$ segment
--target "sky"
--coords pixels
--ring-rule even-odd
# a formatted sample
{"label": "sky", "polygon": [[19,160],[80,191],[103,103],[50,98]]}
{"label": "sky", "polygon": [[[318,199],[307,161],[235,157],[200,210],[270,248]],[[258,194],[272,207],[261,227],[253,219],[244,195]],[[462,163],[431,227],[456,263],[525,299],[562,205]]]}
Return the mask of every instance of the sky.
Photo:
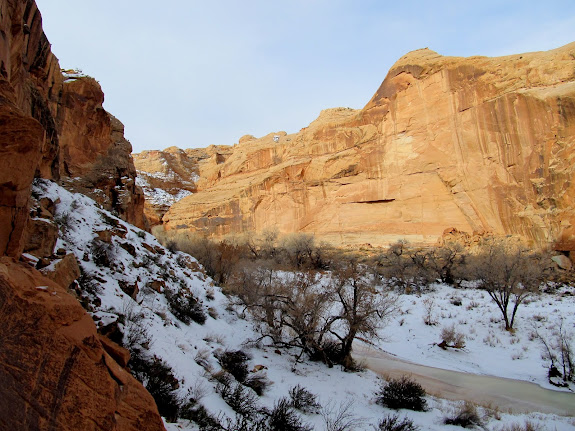
{"label": "sky", "polygon": [[234,145],[245,133],[260,137],[277,131],[296,132],[313,121],[323,109],[337,107],[362,108],[376,91],[392,65],[406,52],[427,47],[443,55],[464,56],[480,55],[495,56],[553,49],[575,41],[575,4],[574,0],[422,1],[343,0],[170,0],[164,2],[145,0],[35,0],[43,16],[43,27],[62,68],[77,68],[99,80],[105,94],[104,108],[125,123],[125,136],[132,144],[134,152],[177,146],[181,148],[198,148],[210,145]]}

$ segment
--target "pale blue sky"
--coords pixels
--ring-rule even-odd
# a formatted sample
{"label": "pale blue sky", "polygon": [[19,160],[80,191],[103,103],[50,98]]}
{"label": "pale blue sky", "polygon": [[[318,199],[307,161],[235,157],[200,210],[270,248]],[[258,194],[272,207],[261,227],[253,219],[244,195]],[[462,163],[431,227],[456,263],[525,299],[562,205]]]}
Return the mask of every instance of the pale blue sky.
{"label": "pale blue sky", "polygon": [[147,149],[161,149],[174,145],[183,148],[204,147],[211,144],[235,144],[244,133],[259,136],[278,131],[296,132],[314,120],[322,109],[340,106],[361,108],[368,102],[395,61],[411,50],[428,47],[441,54],[462,56],[481,55],[493,56],[552,49],[575,40],[575,1],[465,1],[279,0],[168,0],[164,2],[145,0],[36,0],[44,21],[44,28],[62,67],[81,69],[101,82],[106,98],[104,107],[122,121],[135,152]]}

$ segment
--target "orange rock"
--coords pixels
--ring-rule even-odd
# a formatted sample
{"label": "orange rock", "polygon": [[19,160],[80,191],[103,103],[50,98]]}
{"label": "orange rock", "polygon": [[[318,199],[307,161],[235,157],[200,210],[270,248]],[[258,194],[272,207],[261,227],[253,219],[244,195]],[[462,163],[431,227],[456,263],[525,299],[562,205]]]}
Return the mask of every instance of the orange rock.
{"label": "orange rock", "polygon": [[99,335],[99,339],[104,349],[112,358],[115,361],[123,368],[127,367],[130,357],[130,352],[126,349],[120,346],[111,340],[107,337],[103,335]]}
{"label": "orange rock", "polygon": [[54,260],[51,265],[41,270],[44,275],[59,285],[68,288],[76,280],[80,277],[81,273],[78,263],[74,254],[68,254],[59,259]]}
{"label": "orange rock", "polygon": [[58,236],[58,227],[49,219],[31,219],[28,226],[26,244],[23,250],[37,257],[47,257],[53,254],[54,249]]}
{"label": "orange rock", "polygon": [[569,161],[575,154],[575,47],[574,43],[555,50],[494,58],[482,57],[444,57],[428,49],[410,52],[395,64],[370,102],[361,110],[339,108],[323,111],[317,120],[296,134],[283,136],[275,143],[273,133],[257,140],[245,140],[232,148],[222,163],[209,159],[199,160],[198,192],[173,205],[163,218],[165,228],[196,231],[213,237],[276,228],[281,232],[306,232],[338,245],[386,245],[399,239],[406,239],[413,243],[435,243],[447,227],[466,232],[488,232],[517,235],[534,244],[573,249],[575,242],[575,165]]}
{"label": "orange rock", "polygon": [[153,400],[149,393],[104,350],[92,319],[66,290],[34,270],[5,257],[0,259],[0,326],[3,334],[0,352],[0,429],[12,430],[53,429],[64,431],[96,429],[105,430],[164,430],[163,424]]}

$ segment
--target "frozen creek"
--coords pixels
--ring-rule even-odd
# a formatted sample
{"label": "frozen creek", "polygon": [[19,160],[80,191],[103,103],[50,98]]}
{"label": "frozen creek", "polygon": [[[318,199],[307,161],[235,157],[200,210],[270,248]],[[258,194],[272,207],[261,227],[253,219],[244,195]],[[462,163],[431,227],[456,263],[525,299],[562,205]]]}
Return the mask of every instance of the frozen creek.
{"label": "frozen creek", "polygon": [[396,378],[406,374],[410,375],[425,388],[429,394],[451,400],[464,400],[496,408],[503,412],[520,413],[538,412],[555,414],[563,416],[575,416],[575,393],[549,390],[529,382],[490,376],[459,372],[421,365],[402,360],[380,350],[368,347],[364,344],[356,343],[354,347],[354,357],[365,364],[371,370],[386,378]]}

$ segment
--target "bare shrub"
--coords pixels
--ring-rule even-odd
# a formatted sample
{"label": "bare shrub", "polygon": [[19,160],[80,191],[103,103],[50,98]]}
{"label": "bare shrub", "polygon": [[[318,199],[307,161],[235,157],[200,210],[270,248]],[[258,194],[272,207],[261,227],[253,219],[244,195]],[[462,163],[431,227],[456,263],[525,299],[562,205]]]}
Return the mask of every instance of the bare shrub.
{"label": "bare shrub", "polygon": [[457,331],[454,324],[450,325],[452,326],[442,328],[441,337],[442,341],[437,345],[443,349],[449,348],[460,349],[465,348],[465,336],[462,332]]}
{"label": "bare shrub", "polygon": [[189,292],[185,289],[181,289],[178,291],[166,288],[164,292],[168,305],[169,310],[177,319],[186,324],[189,324],[193,321],[199,324],[204,324],[206,320],[206,316],[202,304]]}
{"label": "bare shrub", "polygon": [[269,413],[267,423],[269,431],[311,431],[314,429],[310,426],[302,423],[301,419],[292,406],[289,400],[285,398],[282,398],[275,403],[273,408]]}
{"label": "bare shrub", "polygon": [[258,416],[260,408],[257,401],[257,396],[252,390],[245,387],[240,383],[222,379],[216,384],[216,392],[218,392],[223,400],[237,413],[247,418],[254,418]]}
{"label": "bare shrub", "polygon": [[248,369],[247,362],[249,358],[247,354],[240,350],[236,351],[225,351],[219,354],[216,354],[216,358],[224,370],[231,374],[236,380],[240,382],[244,382],[248,374]]}
{"label": "bare shrub", "polygon": [[133,354],[142,350],[148,350],[152,343],[152,338],[149,332],[149,324],[144,324],[145,316],[136,306],[136,303],[130,299],[125,299],[122,305],[122,308],[118,314],[119,322],[123,324],[124,328],[123,346],[129,350]]}
{"label": "bare shrub", "polygon": [[130,366],[132,373],[144,386],[152,396],[156,402],[160,414],[170,422],[177,420],[182,402],[177,395],[175,391],[179,386],[179,381],[174,376],[171,367],[164,361],[158,357],[148,358],[144,356],[132,356],[130,362]]}
{"label": "bare shrub", "polygon": [[[563,318],[560,318],[559,324],[554,330],[551,337],[546,337],[542,336],[534,325],[534,329],[533,333],[534,337],[540,341],[543,347],[543,359],[550,361],[548,376],[552,384],[556,385],[567,386],[567,382],[571,381],[575,381],[575,357],[573,351],[573,335],[565,327]],[[559,384],[555,378],[563,378],[563,384]]]}
{"label": "bare shrub", "polygon": [[465,428],[476,427],[474,426],[480,427],[484,424],[479,414],[476,405],[470,402],[466,401],[459,405],[452,415],[450,415],[444,418],[444,423],[447,425],[454,425],[459,426]]}
{"label": "bare shrub", "polygon": [[425,324],[429,326],[434,326],[438,324],[435,314],[435,306],[436,306],[434,297],[428,297],[422,301],[424,308],[425,313],[423,319]]}
{"label": "bare shrub", "polygon": [[246,377],[244,381],[244,385],[252,389],[258,396],[262,396],[266,389],[270,386],[271,382],[268,379],[266,374],[262,372],[251,374]]}
{"label": "bare shrub", "polygon": [[337,405],[332,403],[328,404],[321,412],[322,417],[324,421],[326,431],[343,431],[364,430],[366,424],[364,419],[358,416],[353,412],[354,402],[352,399],[347,401],[343,401]]}
{"label": "bare shrub", "polygon": [[316,396],[305,388],[299,385],[296,385],[289,390],[289,395],[292,406],[296,409],[301,411],[305,413],[319,413],[321,406],[317,400]]}
{"label": "bare shrub", "polygon": [[378,427],[378,431],[418,431],[420,427],[414,426],[413,421],[406,417],[402,419],[399,418],[399,415],[388,415],[379,422]]}
{"label": "bare shrub", "polygon": [[211,351],[209,349],[203,348],[205,349],[199,349],[195,355],[193,360],[205,370],[209,372],[211,369],[210,361],[209,360],[211,355]]}
{"label": "bare shrub", "polygon": [[544,428],[539,425],[528,420],[526,420],[523,425],[516,423],[502,427],[499,431],[543,431]]}

